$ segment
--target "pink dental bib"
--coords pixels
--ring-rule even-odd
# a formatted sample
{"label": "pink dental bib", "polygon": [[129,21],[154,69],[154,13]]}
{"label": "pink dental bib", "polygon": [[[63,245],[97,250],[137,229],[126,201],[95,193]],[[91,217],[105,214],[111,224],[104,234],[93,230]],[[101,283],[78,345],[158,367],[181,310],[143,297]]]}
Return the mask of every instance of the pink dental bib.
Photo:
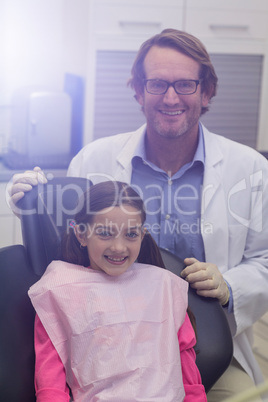
{"label": "pink dental bib", "polygon": [[71,388],[75,401],[106,401],[123,402],[145,401],[182,402],[185,394],[182,380],[179,345],[177,333],[183,322],[186,314],[188,284],[170,272],[160,268],[142,264],[133,264],[123,275],[112,277],[102,272],[59,261],[52,261],[41,279],[30,288],[29,295],[35,309],[59,355],[65,367],[67,382]]}

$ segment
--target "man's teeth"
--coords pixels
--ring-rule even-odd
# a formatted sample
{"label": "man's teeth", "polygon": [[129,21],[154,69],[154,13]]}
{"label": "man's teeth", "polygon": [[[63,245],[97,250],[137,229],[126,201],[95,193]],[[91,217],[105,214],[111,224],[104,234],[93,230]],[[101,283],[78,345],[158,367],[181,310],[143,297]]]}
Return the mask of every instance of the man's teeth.
{"label": "man's teeth", "polygon": [[179,115],[183,113],[182,111],[172,111],[174,112],[168,111],[162,111],[163,114],[172,115],[172,116],[175,115]]}

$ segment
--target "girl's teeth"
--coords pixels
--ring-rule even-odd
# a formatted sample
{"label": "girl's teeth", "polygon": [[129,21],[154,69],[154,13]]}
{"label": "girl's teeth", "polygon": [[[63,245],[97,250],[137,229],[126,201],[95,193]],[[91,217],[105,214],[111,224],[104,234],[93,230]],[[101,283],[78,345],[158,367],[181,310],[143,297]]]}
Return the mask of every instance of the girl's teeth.
{"label": "girl's teeth", "polygon": [[122,261],[126,258],[125,257],[119,258],[112,258],[108,256],[107,258],[113,261],[118,262]]}

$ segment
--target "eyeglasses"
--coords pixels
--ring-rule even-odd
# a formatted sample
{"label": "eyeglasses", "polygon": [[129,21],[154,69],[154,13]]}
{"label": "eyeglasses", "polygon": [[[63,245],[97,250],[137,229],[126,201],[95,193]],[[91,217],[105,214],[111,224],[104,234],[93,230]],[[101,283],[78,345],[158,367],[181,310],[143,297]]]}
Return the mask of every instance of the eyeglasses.
{"label": "eyeglasses", "polygon": [[197,90],[198,85],[200,84],[201,80],[179,80],[171,83],[167,81],[159,79],[147,79],[149,80],[144,80],[144,84],[147,92],[154,95],[161,95],[165,94],[168,90],[170,86],[172,86],[177,94],[185,95],[189,95],[194,94]]}

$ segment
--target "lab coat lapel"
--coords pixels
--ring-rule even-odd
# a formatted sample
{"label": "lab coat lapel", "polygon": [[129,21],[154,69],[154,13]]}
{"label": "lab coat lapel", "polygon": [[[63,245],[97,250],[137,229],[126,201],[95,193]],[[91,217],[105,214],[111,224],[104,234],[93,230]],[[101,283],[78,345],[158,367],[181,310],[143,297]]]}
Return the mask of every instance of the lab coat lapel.
{"label": "lab coat lapel", "polygon": [[132,159],[135,153],[135,151],[139,142],[144,140],[144,136],[146,131],[146,125],[144,125],[137,130],[136,130],[135,134],[131,136],[127,142],[123,147],[117,157],[117,168],[115,174],[115,179],[122,182],[131,183],[132,167]]}
{"label": "lab coat lapel", "polygon": [[227,269],[228,259],[228,220],[226,202],[226,198],[222,182],[222,170],[223,156],[219,144],[215,139],[215,135],[210,133],[203,127],[204,133],[206,158],[205,165],[205,169],[201,207],[201,226],[205,250],[206,261],[214,263],[213,262],[217,261],[218,266],[223,273]]}

